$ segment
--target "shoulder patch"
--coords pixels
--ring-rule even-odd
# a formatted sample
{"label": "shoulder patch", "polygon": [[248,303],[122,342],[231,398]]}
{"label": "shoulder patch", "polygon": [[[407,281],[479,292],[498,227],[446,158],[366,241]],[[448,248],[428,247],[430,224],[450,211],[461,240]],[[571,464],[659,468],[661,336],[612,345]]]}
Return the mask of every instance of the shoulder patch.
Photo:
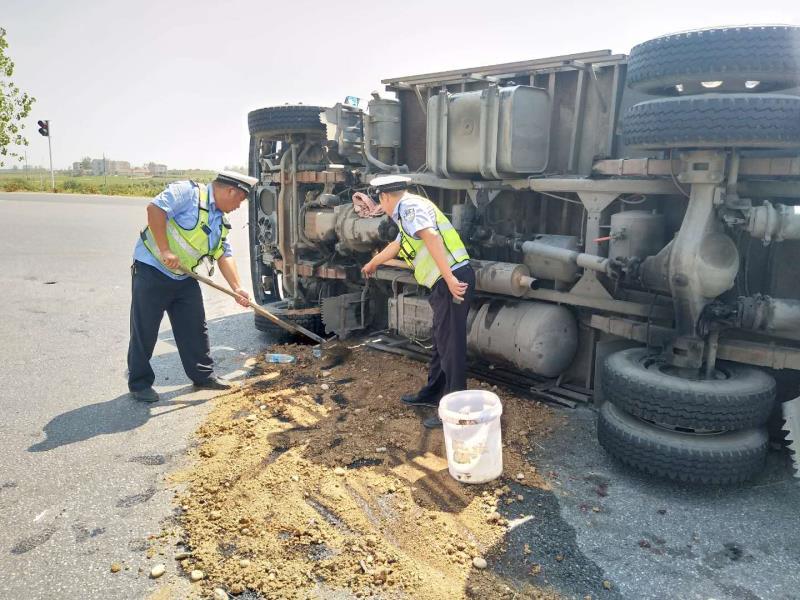
{"label": "shoulder patch", "polygon": [[412,207],[408,207],[403,209],[401,216],[404,220],[411,221],[413,221],[415,217],[415,209],[412,205]]}

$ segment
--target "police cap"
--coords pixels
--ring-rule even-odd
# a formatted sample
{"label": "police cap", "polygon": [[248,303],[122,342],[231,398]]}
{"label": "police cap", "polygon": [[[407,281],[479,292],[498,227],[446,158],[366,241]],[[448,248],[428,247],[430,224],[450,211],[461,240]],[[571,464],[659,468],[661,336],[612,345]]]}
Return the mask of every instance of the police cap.
{"label": "police cap", "polygon": [[258,182],[257,178],[252,177],[233,171],[219,171],[214,181],[222,184],[231,186],[242,190],[248,194],[252,191],[254,185]]}
{"label": "police cap", "polygon": [[412,180],[408,177],[399,175],[382,175],[374,178],[370,181],[370,185],[379,193],[386,192],[394,192],[407,189]]}

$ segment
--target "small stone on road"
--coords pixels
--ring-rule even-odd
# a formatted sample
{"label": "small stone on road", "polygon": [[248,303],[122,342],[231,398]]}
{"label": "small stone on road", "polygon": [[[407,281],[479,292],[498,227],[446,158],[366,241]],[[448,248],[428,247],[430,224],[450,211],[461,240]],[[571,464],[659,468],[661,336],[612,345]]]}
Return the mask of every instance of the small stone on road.
{"label": "small stone on road", "polygon": [[154,579],[161,577],[166,571],[166,566],[163,564],[157,564],[151,569],[150,573],[150,577]]}

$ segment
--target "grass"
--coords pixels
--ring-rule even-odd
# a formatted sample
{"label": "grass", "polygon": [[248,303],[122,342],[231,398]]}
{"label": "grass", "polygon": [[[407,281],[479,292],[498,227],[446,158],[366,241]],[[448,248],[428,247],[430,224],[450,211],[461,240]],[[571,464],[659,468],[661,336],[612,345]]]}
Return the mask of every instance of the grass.
{"label": "grass", "polygon": [[[216,172],[200,170],[189,170],[185,171],[168,171],[166,175],[149,177],[105,176],[75,176],[62,172],[55,174],[56,193],[94,194],[153,197],[163,190],[167,183],[179,180],[191,179],[198,182],[209,182],[214,176]],[[0,191],[12,192],[19,191],[42,192],[51,192],[50,172],[6,172],[0,173]]]}

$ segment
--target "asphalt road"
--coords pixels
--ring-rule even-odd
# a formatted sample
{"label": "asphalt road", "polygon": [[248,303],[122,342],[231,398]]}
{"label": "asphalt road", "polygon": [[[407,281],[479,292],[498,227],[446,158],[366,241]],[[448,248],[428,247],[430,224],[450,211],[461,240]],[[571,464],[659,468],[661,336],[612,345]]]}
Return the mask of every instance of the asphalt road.
{"label": "asphalt road", "polygon": [[[126,372],[131,254],[138,231],[144,222],[146,200],[133,198],[34,194],[0,194],[0,206],[6,226],[0,239],[2,315],[0,333],[0,532],[0,599],[129,598],[145,598],[156,584],[136,572],[146,562],[143,551],[148,535],[158,533],[164,520],[172,516],[171,495],[163,483],[164,476],[181,464],[192,432],[206,413],[211,392],[194,392],[180,365],[167,318],[163,323],[153,362],[163,400],[154,406],[134,402],[127,397]],[[204,291],[213,354],[220,376],[241,377],[244,359],[269,342],[252,327],[252,315],[216,290]],[[232,241],[244,283],[249,287],[245,205],[233,215]],[[113,561],[131,568],[114,576],[108,571]]]}
{"label": "asphalt road", "polygon": [[[512,485],[526,500],[506,510],[509,521],[526,514],[534,518],[521,520],[489,554],[490,565],[510,583],[530,581],[533,567],[539,574],[532,580],[555,588],[566,598],[603,600],[800,600],[800,481],[793,477],[788,452],[772,450],[764,472],[747,484],[729,487],[679,485],[638,474],[612,460],[595,441],[595,414],[588,408],[560,411],[564,422],[550,437],[536,441],[532,460],[553,487],[549,492]],[[524,552],[525,543],[533,550],[529,555]]]}
{"label": "asphalt road", "polygon": [[[193,393],[182,371],[165,320],[154,360],[157,383],[166,400],[151,406],[134,403],[126,396],[125,367],[128,327],[130,253],[145,212],[143,199],[17,194],[0,194],[0,205],[6,226],[0,241],[3,318],[0,327],[0,519],[0,599],[144,598],[157,586],[136,570],[152,564],[143,557],[147,539],[172,518],[171,494],[163,483],[164,476],[180,465],[194,430],[205,414],[210,393]],[[506,509],[509,520],[518,519],[506,538],[486,555],[491,568],[504,576],[510,585],[533,580],[556,589],[566,598],[653,600],[794,600],[800,597],[800,482],[792,478],[787,453],[772,451],[765,472],[753,482],[733,488],[697,488],[656,481],[631,472],[610,459],[595,443],[592,410],[562,411],[564,423],[548,438],[536,441],[535,462],[552,483],[552,492],[515,487],[526,499]],[[250,314],[216,291],[204,291],[213,351],[221,376],[240,377],[245,358],[270,342],[254,330]],[[245,208],[234,214],[232,240],[247,284]],[[121,562],[131,569],[112,576],[110,563]]]}

